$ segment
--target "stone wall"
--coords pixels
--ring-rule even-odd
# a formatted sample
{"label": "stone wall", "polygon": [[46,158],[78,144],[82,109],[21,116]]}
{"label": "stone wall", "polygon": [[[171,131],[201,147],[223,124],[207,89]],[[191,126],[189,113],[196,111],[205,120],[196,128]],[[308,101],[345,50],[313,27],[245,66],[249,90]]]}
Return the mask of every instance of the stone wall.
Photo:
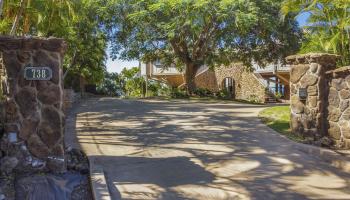
{"label": "stone wall", "polygon": [[235,93],[235,98],[237,99],[252,100],[256,100],[260,102],[264,102],[265,98],[265,88],[263,84],[259,82],[259,80],[255,77],[254,73],[247,71],[244,65],[238,64],[232,64],[229,66],[225,66],[219,67],[214,70],[208,70],[200,74],[196,78],[196,86],[199,88],[205,88],[210,90],[214,92],[219,92],[222,88],[222,83],[225,78],[231,78],[234,80],[235,88],[234,87]]}
{"label": "stone wall", "polygon": [[[62,108],[63,97],[62,64],[63,57],[66,46],[63,40],[54,38],[45,39],[41,38],[24,38],[8,37],[0,36],[0,52],[2,53],[3,63],[6,69],[7,77],[5,92],[6,99],[5,106],[6,113],[5,120],[5,134],[1,141],[1,149],[6,152],[7,158],[17,159],[18,163],[15,167],[18,171],[27,170],[39,170],[59,172],[65,171],[64,147],[63,143],[64,127],[64,116]],[[53,75],[51,80],[45,81],[29,81],[24,78],[24,69],[26,66],[39,67],[50,67]]]}
{"label": "stone wall", "polygon": [[[330,54],[308,54],[291,56],[286,58],[288,64],[292,65],[290,74],[291,100],[291,128],[293,133],[302,135],[311,140],[316,141],[332,141],[328,144],[339,148],[349,148],[350,112],[349,104],[350,92],[350,71],[348,67],[336,69],[336,64],[338,56]],[[307,92],[305,99],[299,97],[299,91],[305,89]]]}
{"label": "stone wall", "polygon": [[260,101],[258,102],[263,103],[265,100],[265,86],[261,83],[253,73],[247,71],[243,71],[241,76],[240,83],[240,92],[237,96],[241,99],[254,100]]}
{"label": "stone wall", "polygon": [[337,147],[342,148],[350,148],[350,93],[350,67],[344,67],[326,72],[327,78],[327,88],[329,89],[328,96],[328,102],[326,111],[328,123],[328,134],[334,142]]}
{"label": "stone wall", "polygon": [[195,79],[195,83],[197,88],[204,88],[208,89],[213,92],[217,92],[220,90],[219,85],[216,78],[215,73],[213,70],[210,69],[202,73],[197,75]]}

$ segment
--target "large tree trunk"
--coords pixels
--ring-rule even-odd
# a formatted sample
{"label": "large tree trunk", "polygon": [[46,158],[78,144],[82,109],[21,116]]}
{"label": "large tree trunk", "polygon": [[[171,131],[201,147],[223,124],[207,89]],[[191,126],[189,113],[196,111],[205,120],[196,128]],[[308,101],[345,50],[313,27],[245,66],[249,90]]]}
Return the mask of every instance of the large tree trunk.
{"label": "large tree trunk", "polygon": [[198,68],[199,67],[192,63],[188,63],[186,64],[185,79],[185,83],[186,87],[187,95],[191,96],[193,95],[196,88],[195,81],[195,76],[198,69]]}

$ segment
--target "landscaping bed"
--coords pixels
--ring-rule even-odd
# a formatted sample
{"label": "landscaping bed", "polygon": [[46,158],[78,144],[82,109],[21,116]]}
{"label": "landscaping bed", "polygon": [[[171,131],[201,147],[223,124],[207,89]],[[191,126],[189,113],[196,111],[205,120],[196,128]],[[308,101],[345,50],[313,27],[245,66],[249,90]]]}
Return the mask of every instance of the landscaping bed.
{"label": "landscaping bed", "polygon": [[[68,172],[62,173],[30,172],[26,173],[18,173],[16,168],[11,171],[6,171],[2,170],[0,174],[0,200],[20,200],[24,199],[29,200],[37,200],[41,199],[50,200],[93,200],[89,174],[89,166],[87,157],[80,151],[75,149],[68,149],[66,150],[67,168]],[[6,163],[2,162],[1,165],[3,168]],[[3,161],[4,157],[0,160]]]}

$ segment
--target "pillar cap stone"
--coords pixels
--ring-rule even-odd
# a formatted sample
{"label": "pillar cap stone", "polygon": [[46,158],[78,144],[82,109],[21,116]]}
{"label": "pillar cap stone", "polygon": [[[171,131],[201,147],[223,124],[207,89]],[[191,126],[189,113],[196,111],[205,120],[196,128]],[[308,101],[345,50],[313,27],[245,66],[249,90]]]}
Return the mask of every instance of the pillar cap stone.
{"label": "pillar cap stone", "polygon": [[346,67],[341,67],[334,70],[327,71],[326,74],[339,73],[345,73],[349,74],[350,72],[350,66],[344,66]]}
{"label": "pillar cap stone", "polygon": [[28,37],[6,36],[0,36],[0,51],[9,50],[19,50],[19,49],[23,50],[44,49],[48,51],[59,52],[63,54],[66,50],[67,46],[66,42],[61,38],[57,38],[53,37],[46,38],[30,36]]}
{"label": "pillar cap stone", "polygon": [[325,62],[335,64],[340,57],[340,56],[335,54],[321,53],[309,53],[307,54],[303,54],[293,55],[286,57],[286,60],[287,64],[302,64],[317,63],[321,63]]}

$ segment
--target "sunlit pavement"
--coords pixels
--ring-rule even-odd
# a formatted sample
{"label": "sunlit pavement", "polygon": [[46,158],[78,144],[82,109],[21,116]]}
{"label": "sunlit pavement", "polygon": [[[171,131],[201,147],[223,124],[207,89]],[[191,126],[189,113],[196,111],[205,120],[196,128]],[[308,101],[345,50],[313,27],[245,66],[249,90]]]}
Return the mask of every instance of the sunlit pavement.
{"label": "sunlit pavement", "polygon": [[106,174],[109,189],[113,199],[198,199],[202,200],[233,199],[350,199],[350,174],[344,173],[318,159],[292,148],[293,143],[274,132],[259,121],[256,116],[261,106],[220,102],[212,103],[206,102],[171,101],[149,100],[124,100],[109,98],[97,98],[86,101],[77,111],[76,128],[79,143],[84,150],[95,163],[102,166]]}

